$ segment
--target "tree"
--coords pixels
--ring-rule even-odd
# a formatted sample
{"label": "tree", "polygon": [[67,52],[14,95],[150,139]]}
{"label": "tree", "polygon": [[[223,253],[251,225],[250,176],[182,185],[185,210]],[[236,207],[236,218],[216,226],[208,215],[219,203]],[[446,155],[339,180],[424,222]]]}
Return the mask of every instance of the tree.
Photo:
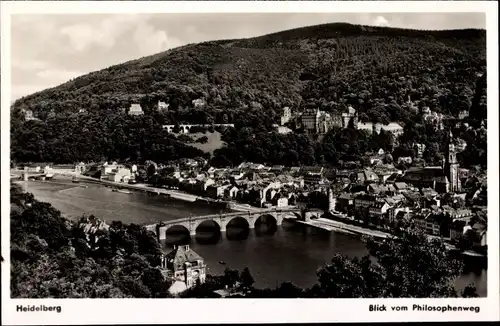
{"label": "tree", "polygon": [[152,162],[148,165],[147,170],[147,174],[148,178],[150,178],[157,173],[157,165],[153,162]]}
{"label": "tree", "polygon": [[179,125],[177,123],[172,129],[172,131],[174,134],[178,134],[179,133],[181,129]]}
{"label": "tree", "polygon": [[461,296],[464,298],[475,298],[479,297],[479,296],[474,285],[470,284],[469,283],[462,291]]}
{"label": "tree", "polygon": [[249,267],[245,267],[241,274],[240,273],[241,284],[244,288],[248,289],[252,288],[253,283],[254,285],[254,280],[248,268]]}
{"label": "tree", "polygon": [[428,240],[425,234],[418,230],[412,229],[398,230],[398,238],[392,237],[381,242],[369,240],[367,245],[370,255],[377,259],[376,263],[371,262],[369,255],[361,259],[351,259],[338,255],[334,256],[332,262],[318,271],[318,285],[311,290],[314,297],[343,297],[356,298],[389,297],[414,297],[418,298],[439,297],[454,297],[459,296],[454,288],[454,280],[461,273],[462,264],[458,260],[450,258],[444,245],[438,240]]}
{"label": "tree", "polygon": [[240,274],[237,270],[233,270],[229,268],[226,268],[224,271],[224,277],[223,275],[224,283],[224,284],[230,286],[228,287],[233,287],[236,283],[240,281]]}

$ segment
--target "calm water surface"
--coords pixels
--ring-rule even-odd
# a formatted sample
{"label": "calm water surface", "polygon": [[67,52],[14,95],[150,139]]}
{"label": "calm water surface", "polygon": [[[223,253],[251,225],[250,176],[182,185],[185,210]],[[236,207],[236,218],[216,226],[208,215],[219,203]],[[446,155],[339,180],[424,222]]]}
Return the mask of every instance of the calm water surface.
{"label": "calm water surface", "polygon": [[[208,265],[209,273],[215,274],[222,273],[225,268],[241,269],[249,267],[258,287],[273,287],[285,281],[290,281],[301,287],[311,287],[316,281],[316,270],[328,262],[336,252],[352,257],[366,255],[365,244],[357,237],[311,228],[285,221],[283,225],[278,227],[263,223],[252,230],[246,230],[236,223],[230,225],[226,233],[218,234],[211,229],[210,223],[203,224],[195,237],[184,234],[182,229],[174,229],[162,243],[168,250],[173,243],[189,242],[192,248],[203,257]],[[140,193],[126,194],[114,192],[102,186],[91,185],[87,188],[78,187],[66,181],[58,181],[66,184],[57,184],[46,182],[29,182],[27,190],[35,195],[39,200],[49,202],[71,219],[84,214],[92,214],[108,222],[119,220],[125,223],[147,224],[190,216],[218,213],[218,209],[207,206],[202,206],[158,196]],[[469,261],[456,285],[459,290],[469,283],[474,282],[481,296],[486,296],[487,273],[484,264],[479,264],[475,261]]]}

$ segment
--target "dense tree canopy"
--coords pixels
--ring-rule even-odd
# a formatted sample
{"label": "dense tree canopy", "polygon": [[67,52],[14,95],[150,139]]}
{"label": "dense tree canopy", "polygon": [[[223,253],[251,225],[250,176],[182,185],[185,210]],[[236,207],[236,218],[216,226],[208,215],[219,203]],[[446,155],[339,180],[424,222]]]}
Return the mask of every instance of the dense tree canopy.
{"label": "dense tree canopy", "polygon": [[115,112],[104,111],[100,114],[76,114],[70,117],[59,116],[43,121],[28,121],[24,123],[13,121],[11,132],[11,143],[12,159],[22,162],[40,162],[73,163],[79,161],[122,160],[142,161],[149,160],[163,162],[186,157],[191,158],[205,155],[203,152],[182,142],[162,128],[157,117],[149,116],[132,117]]}
{"label": "dense tree canopy", "polygon": [[14,185],[11,189],[11,296],[17,298],[113,298],[136,297],[143,298],[166,297],[168,285],[164,280],[158,267],[161,249],[155,237],[143,228],[136,225],[126,226],[119,222],[112,223],[109,230],[99,229],[93,234],[85,233],[82,226],[93,221],[94,217],[84,217],[77,223],[69,222],[62,217],[60,212],[49,204],[36,201],[31,194],[21,193],[18,187]]}

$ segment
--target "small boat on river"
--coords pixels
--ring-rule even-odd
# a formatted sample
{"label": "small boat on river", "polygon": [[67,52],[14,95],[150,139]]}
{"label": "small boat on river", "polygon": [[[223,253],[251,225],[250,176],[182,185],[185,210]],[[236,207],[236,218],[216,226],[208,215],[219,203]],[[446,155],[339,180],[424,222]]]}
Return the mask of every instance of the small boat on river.
{"label": "small boat on river", "polygon": [[130,194],[133,192],[128,191],[130,190],[120,189],[114,188],[110,190],[113,192],[117,192],[126,194]]}
{"label": "small boat on river", "polygon": [[133,193],[132,192],[128,190],[122,189],[121,189],[116,190],[120,193],[129,194]]}

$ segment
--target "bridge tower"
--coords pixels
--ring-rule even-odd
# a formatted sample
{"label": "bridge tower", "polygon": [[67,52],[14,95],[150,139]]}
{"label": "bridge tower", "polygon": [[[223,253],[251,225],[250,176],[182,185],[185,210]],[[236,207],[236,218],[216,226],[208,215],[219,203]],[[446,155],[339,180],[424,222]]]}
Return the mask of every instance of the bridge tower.
{"label": "bridge tower", "polygon": [[328,189],[328,211],[330,211],[330,212],[335,210],[336,200],[333,195],[333,192],[330,186]]}
{"label": "bridge tower", "polygon": [[22,180],[24,181],[28,181],[28,167],[24,167],[24,169],[22,173]]}
{"label": "bridge tower", "polygon": [[278,226],[282,225],[284,213],[278,210],[277,209],[275,213],[276,225]]}
{"label": "bridge tower", "polygon": [[223,214],[219,214],[219,220],[220,232],[226,232],[227,228],[227,223],[228,225],[227,219]]}
{"label": "bridge tower", "polygon": [[196,222],[194,221],[193,220],[191,215],[189,215],[189,223],[188,221],[190,236],[195,236],[196,234]]}

